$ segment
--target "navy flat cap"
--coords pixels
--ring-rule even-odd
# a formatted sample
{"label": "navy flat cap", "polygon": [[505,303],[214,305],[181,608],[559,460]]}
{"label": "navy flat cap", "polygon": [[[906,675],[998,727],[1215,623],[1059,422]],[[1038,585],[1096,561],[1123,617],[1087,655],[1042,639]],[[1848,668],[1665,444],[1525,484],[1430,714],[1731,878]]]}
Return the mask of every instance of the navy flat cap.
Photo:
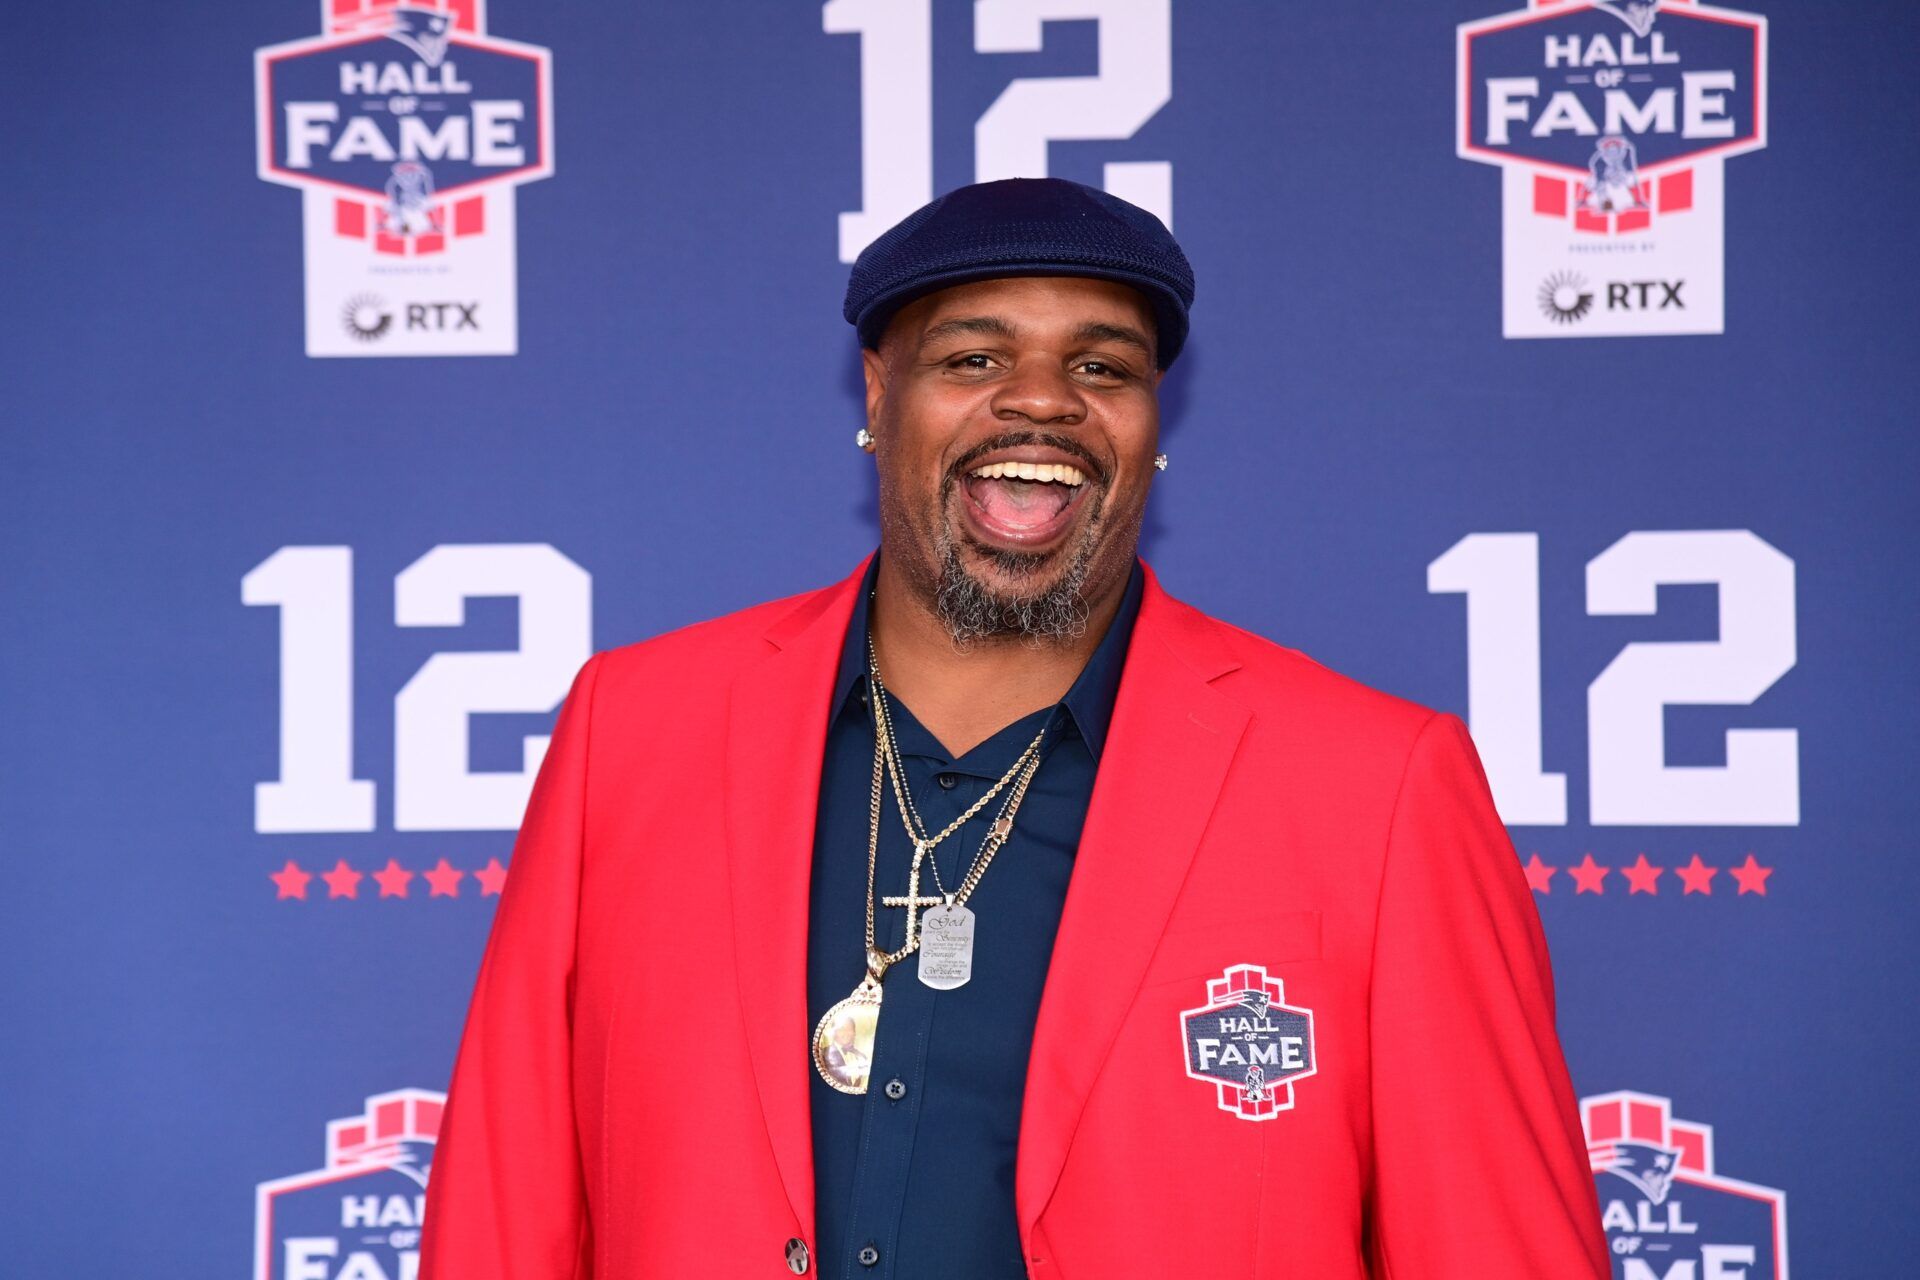
{"label": "navy flat cap", "polygon": [[1111,280],[1132,286],[1145,294],[1156,316],[1158,366],[1169,367],[1185,343],[1195,282],[1190,264],[1166,227],[1149,212],[1098,189],[1058,178],[1004,180],[961,187],[928,203],[883,234],[861,253],[851,272],[843,310],[865,347],[875,348],[893,314],[913,300],[943,288],[972,281],[1015,276],[1069,275]]}

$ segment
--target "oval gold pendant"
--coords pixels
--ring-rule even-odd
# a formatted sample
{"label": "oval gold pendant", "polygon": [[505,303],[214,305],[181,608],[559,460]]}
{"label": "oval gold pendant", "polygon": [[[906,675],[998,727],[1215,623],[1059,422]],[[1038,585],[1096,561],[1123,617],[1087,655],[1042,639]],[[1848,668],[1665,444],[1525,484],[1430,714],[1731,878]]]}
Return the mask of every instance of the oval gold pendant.
{"label": "oval gold pendant", "polygon": [[859,1095],[867,1091],[875,1042],[882,991],[879,981],[869,974],[849,996],[830,1007],[816,1026],[812,1041],[812,1057],[818,1073],[829,1086],[840,1092]]}

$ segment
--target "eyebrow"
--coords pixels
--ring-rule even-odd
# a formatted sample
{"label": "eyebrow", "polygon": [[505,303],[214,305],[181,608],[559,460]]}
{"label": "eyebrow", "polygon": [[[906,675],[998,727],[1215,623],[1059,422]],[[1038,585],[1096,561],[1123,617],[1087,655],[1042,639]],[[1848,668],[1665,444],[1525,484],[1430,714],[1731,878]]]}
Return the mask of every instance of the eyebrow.
{"label": "eyebrow", "polygon": [[1152,353],[1152,346],[1142,332],[1130,327],[1101,322],[1091,322],[1082,326],[1075,334],[1075,341],[1080,343],[1093,342],[1115,342],[1135,346],[1148,355]]}
{"label": "eyebrow", "polygon": [[[1012,340],[1017,336],[1013,326],[1003,319],[995,316],[956,317],[931,326],[922,333],[919,344],[922,349],[937,342],[963,335],[977,335]],[[1088,322],[1075,331],[1075,343],[1115,342],[1133,346],[1147,354],[1152,354],[1152,344],[1140,331],[1131,327],[1103,322]]]}
{"label": "eyebrow", "polygon": [[965,335],[981,335],[1011,340],[1016,336],[1013,327],[1001,318],[992,316],[975,316],[954,318],[929,327],[921,334],[920,345],[922,349],[934,343],[953,337]]}

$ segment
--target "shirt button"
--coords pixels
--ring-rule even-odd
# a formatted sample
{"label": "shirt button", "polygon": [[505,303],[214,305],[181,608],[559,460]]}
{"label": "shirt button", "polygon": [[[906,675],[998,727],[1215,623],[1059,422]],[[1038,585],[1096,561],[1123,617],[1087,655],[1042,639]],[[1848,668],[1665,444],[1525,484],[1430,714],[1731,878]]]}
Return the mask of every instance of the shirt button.
{"label": "shirt button", "polygon": [[878,1249],[873,1243],[869,1242],[861,1248],[857,1256],[862,1267],[871,1268],[877,1265],[880,1259],[880,1253]]}
{"label": "shirt button", "polygon": [[937,775],[937,781],[943,789],[951,790],[957,785],[958,779],[956,775],[950,772],[943,772]]}
{"label": "shirt button", "polygon": [[810,1260],[808,1247],[803,1240],[792,1238],[785,1243],[785,1261],[790,1271],[796,1275],[808,1272]]}
{"label": "shirt button", "polygon": [[905,1097],[908,1091],[907,1086],[904,1081],[897,1077],[888,1081],[884,1087],[885,1096],[893,1101],[898,1101]]}

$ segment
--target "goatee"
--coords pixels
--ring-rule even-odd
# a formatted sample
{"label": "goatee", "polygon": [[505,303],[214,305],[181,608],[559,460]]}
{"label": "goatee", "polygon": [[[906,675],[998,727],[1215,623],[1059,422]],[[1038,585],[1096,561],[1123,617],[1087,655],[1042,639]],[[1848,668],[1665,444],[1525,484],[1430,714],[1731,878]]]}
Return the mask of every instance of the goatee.
{"label": "goatee", "polygon": [[[968,539],[964,548],[947,527],[941,528],[937,541],[939,568],[934,607],[957,648],[964,648],[980,640],[1018,639],[1039,644],[1067,644],[1084,635],[1090,614],[1084,591],[1098,542],[1101,515],[1097,497],[1065,569],[1029,591],[1021,589],[1022,580],[1040,580],[1061,553],[1035,554],[990,548]],[[970,571],[965,559],[968,553],[981,557],[1016,583],[1012,592],[993,591]]]}

